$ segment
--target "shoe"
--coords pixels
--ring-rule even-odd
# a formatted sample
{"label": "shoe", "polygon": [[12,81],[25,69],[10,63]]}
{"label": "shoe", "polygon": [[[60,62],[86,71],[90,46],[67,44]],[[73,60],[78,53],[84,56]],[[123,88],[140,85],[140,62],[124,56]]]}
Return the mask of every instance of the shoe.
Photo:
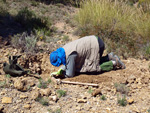
{"label": "shoe", "polygon": [[122,69],[125,69],[127,67],[125,65],[120,59],[117,55],[114,55],[114,58],[112,60],[116,61],[116,66]]}
{"label": "shoe", "polygon": [[113,52],[109,53],[108,56],[109,60],[113,60],[114,54]]}

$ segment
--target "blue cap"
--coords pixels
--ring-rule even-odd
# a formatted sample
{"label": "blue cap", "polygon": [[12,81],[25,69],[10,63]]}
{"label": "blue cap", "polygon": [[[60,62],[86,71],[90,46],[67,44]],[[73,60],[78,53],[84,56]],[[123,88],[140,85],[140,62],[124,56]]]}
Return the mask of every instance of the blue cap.
{"label": "blue cap", "polygon": [[50,54],[50,60],[51,64],[57,67],[58,67],[62,64],[64,64],[65,66],[66,62],[65,51],[63,48],[58,48],[58,49]]}

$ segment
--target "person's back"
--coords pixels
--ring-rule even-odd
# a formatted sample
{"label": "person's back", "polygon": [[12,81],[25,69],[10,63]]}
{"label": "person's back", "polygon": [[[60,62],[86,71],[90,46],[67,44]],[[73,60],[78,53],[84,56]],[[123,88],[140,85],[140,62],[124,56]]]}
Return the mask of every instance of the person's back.
{"label": "person's back", "polygon": [[99,64],[100,57],[98,53],[99,53],[99,46],[98,41],[96,37],[97,36],[91,35],[93,36],[87,36],[71,42],[63,46],[62,48],[64,48],[66,55],[66,59],[67,59],[69,55],[73,52],[77,52],[77,55],[75,63],[76,63],[76,71],[79,72],[85,72],[100,71]]}

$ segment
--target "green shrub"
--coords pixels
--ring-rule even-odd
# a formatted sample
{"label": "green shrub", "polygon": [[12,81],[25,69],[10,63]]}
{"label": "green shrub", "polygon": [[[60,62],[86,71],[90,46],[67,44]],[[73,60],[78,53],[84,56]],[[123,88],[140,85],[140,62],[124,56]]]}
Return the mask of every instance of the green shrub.
{"label": "green shrub", "polygon": [[33,11],[29,10],[26,6],[25,8],[22,8],[18,13],[15,18],[15,20],[21,24],[26,30],[40,29],[44,28],[48,30],[49,30],[49,28],[51,25],[50,21],[48,21],[48,18],[44,17],[41,18],[37,16],[36,15]]}
{"label": "green shrub", "polygon": [[22,49],[22,51],[29,53],[35,53],[37,49],[36,46],[37,41],[37,37],[34,35],[33,34],[29,35],[27,34],[29,33],[23,32],[25,33],[14,35],[14,36],[11,41],[11,42],[14,47]]}
{"label": "green shrub", "polygon": [[66,91],[62,90],[57,90],[56,93],[58,94],[59,98],[66,95]]}

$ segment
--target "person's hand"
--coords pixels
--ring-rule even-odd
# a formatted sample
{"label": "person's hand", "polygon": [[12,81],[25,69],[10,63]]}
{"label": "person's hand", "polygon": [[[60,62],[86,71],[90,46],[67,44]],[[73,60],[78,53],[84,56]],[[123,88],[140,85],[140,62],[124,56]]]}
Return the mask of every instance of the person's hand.
{"label": "person's hand", "polygon": [[52,76],[56,76],[56,77],[60,75],[62,75],[63,71],[61,68],[56,72],[52,72],[51,75]]}

